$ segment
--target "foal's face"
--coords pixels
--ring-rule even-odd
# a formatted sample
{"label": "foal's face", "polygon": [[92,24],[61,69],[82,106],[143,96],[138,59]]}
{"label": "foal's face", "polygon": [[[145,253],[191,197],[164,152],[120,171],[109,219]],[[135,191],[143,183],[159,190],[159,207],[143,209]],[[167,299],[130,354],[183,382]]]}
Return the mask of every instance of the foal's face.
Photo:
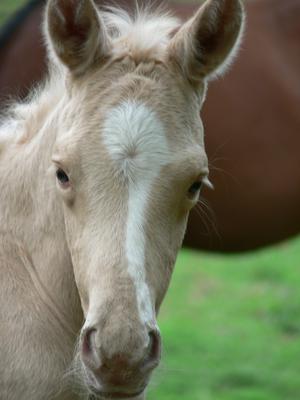
{"label": "foal's face", "polygon": [[[203,142],[203,130],[199,115],[205,89],[204,76],[195,77],[195,68],[200,61],[194,59],[194,45],[187,49],[193,33],[202,36],[198,26],[207,13],[210,19],[215,16],[215,9],[199,12],[199,16],[185,26],[156,57],[137,57],[133,51],[126,54],[123,40],[111,43],[92,4],[87,0],[82,3],[75,17],[69,7],[68,0],[59,0],[52,9],[50,4],[48,11],[50,43],[59,58],[71,71],[68,86],[69,95],[61,115],[63,122],[58,133],[52,159],[56,167],[57,188],[63,202],[67,238],[85,318],[80,341],[80,357],[86,384],[103,397],[113,396],[119,398],[139,396],[144,390],[152,370],[159,364],[161,343],[156,316],[168,286],[178,250],[181,246],[189,211],[197,203],[202,185],[208,184],[208,165]],[[203,60],[205,74],[211,73],[220,63],[231,49],[237,39],[241,23],[241,10],[238,0],[227,0],[227,4],[220,12],[220,23],[225,23],[221,17],[231,11],[238,20],[230,38],[225,39],[231,43],[212,50],[210,42],[208,54],[216,52],[210,66],[209,60]],[[83,40],[85,29],[89,40],[90,52],[81,60],[87,43],[83,43],[78,54],[78,40]],[[82,12],[83,20],[72,48],[72,39]],[[73,22],[61,27],[61,16]],[[227,46],[227,51],[222,56],[218,53]],[[180,68],[180,57],[185,57]],[[64,50],[65,37],[69,39]],[[105,45],[99,46],[99,37]],[[93,40],[97,42],[97,47],[93,47]],[[58,4],[60,15],[56,16]]]}
{"label": "foal's face", "polygon": [[[98,366],[104,359],[109,363],[117,357],[115,369],[122,363],[133,366],[136,380],[142,363],[147,372],[157,365],[160,355],[160,337],[156,319],[157,313],[168,286],[178,250],[181,245],[186,226],[189,211],[197,203],[202,185],[208,181],[208,166],[203,144],[203,133],[199,113],[201,97],[188,88],[180,87],[181,83],[162,65],[147,66],[147,74],[127,61],[125,66],[118,62],[106,72],[97,73],[85,78],[84,86],[98,82],[92,91],[79,85],[73,89],[73,98],[67,108],[64,121],[70,130],[67,134],[59,135],[53,156],[57,171],[57,188],[63,200],[67,237],[74,266],[75,276],[86,320],[82,335],[84,359]],[[102,358],[98,360],[99,350]]]}

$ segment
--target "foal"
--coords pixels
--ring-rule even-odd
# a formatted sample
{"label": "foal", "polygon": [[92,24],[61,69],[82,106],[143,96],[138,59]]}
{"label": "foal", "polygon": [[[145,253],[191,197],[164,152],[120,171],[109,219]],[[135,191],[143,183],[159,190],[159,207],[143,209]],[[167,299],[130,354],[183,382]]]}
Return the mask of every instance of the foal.
{"label": "foal", "polygon": [[[125,12],[117,10],[99,11],[91,0],[49,0],[46,11],[45,34],[49,56],[49,78],[42,88],[35,91],[25,103],[14,105],[2,122],[0,133],[0,399],[9,400],[84,399],[92,393],[102,399],[143,398],[152,371],[159,363],[161,342],[156,316],[168,286],[178,250],[181,246],[189,211],[197,202],[202,185],[209,185],[207,160],[199,111],[205,96],[207,81],[223,71],[236,52],[243,25],[243,11],[239,0],[208,0],[193,18],[181,27],[176,19],[164,14],[141,12],[132,20]],[[75,374],[71,388],[64,378],[73,358]]]}

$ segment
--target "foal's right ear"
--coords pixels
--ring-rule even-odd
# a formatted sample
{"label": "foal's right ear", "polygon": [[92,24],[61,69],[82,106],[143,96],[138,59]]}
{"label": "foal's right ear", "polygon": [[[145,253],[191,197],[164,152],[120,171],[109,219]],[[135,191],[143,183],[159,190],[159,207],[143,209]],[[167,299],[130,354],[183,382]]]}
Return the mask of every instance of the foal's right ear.
{"label": "foal's right ear", "polygon": [[46,12],[46,35],[48,44],[60,61],[69,68],[74,75],[79,75],[83,73],[98,59],[105,58],[109,55],[110,47],[110,41],[103,22],[92,0],[49,0]]}

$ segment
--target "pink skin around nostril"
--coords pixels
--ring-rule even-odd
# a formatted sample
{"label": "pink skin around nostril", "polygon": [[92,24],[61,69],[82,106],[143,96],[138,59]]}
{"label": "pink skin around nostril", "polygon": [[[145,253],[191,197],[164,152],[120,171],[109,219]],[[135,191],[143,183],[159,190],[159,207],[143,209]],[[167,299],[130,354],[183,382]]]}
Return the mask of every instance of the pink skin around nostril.
{"label": "pink skin around nostril", "polygon": [[[82,339],[81,348],[83,360],[86,365],[93,370],[99,370],[100,367],[104,368],[106,364],[105,360],[101,360],[98,352],[96,351],[95,340],[96,329],[90,328],[84,331],[82,335]],[[149,340],[146,353],[143,359],[139,365],[140,371],[142,373],[148,373],[158,365],[160,360],[161,354],[161,340],[160,335],[158,330],[151,330],[149,333]],[[124,365],[127,364],[121,357],[116,357],[111,360],[118,366],[118,370],[124,369]]]}
{"label": "pink skin around nostril", "polygon": [[92,328],[88,329],[87,329],[83,332],[81,346],[81,351],[84,363],[90,368],[94,370],[100,369],[101,365],[101,360],[97,351],[97,349],[95,343],[95,339],[96,329]]}

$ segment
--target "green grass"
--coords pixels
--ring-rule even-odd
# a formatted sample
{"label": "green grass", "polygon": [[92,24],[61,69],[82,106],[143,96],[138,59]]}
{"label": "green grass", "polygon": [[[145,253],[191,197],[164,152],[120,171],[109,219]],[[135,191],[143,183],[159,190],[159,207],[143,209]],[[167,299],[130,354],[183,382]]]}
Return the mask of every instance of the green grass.
{"label": "green grass", "polygon": [[0,27],[7,19],[10,16],[14,13],[14,11],[18,9],[21,5],[26,4],[26,0],[0,0]]}
{"label": "green grass", "polygon": [[172,283],[161,311],[160,325],[164,341],[163,365],[154,378],[154,383],[149,391],[149,400],[300,400],[300,239],[271,249],[238,256],[228,256],[210,255],[183,250],[179,256]]}

